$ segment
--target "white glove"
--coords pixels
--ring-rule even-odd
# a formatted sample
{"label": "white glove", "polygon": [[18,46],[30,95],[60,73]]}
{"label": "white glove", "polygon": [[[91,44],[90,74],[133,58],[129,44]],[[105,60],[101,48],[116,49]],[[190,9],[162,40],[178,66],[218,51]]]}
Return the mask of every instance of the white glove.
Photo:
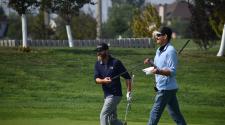
{"label": "white glove", "polygon": [[131,92],[127,92],[126,97],[127,97],[127,101],[130,102],[131,102],[132,98],[132,93]]}
{"label": "white glove", "polygon": [[146,75],[152,74],[152,69],[153,71],[154,67],[149,67],[142,70],[142,71],[146,73]]}

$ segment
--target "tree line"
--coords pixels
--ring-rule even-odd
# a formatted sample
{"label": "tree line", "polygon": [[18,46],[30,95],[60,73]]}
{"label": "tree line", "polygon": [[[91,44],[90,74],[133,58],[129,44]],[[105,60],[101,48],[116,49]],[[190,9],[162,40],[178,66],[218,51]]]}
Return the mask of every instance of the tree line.
{"label": "tree line", "polygon": [[[26,34],[24,34],[24,30],[20,31],[17,27],[28,28],[28,38],[33,39],[68,39],[70,47],[73,47],[72,42],[70,42],[73,38],[78,39],[96,39],[96,21],[91,14],[87,14],[79,10],[86,4],[95,5],[91,0],[21,0],[3,0],[8,1],[7,5],[17,11],[21,18],[22,22],[26,22],[27,17],[28,22],[28,26],[21,26],[24,24],[18,21],[18,17],[14,14],[9,15],[9,25],[7,35],[10,38],[21,39],[21,35],[26,37]],[[151,3],[146,5],[145,0],[112,0],[112,5],[109,9],[108,20],[102,24],[102,34],[101,38],[135,37],[151,37],[152,32],[161,26],[166,24],[160,24],[160,18],[156,9]],[[225,5],[225,0],[187,0],[192,16],[190,22],[184,32],[191,32],[190,37],[201,47],[205,49],[215,44],[215,41],[219,39],[222,35],[222,31],[225,20],[224,13],[225,11],[223,5]],[[54,13],[58,15],[55,19],[57,26],[55,29],[50,27],[50,25],[46,24],[45,17],[46,13]],[[175,22],[173,27],[178,28],[180,27],[180,24]],[[35,10],[39,10],[37,14],[29,14]],[[25,14],[26,18],[23,18]]]}

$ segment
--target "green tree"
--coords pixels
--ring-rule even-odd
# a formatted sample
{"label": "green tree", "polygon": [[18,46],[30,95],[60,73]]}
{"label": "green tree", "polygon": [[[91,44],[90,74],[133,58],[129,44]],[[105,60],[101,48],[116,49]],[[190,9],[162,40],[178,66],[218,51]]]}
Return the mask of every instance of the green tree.
{"label": "green tree", "polygon": [[6,34],[6,38],[15,39],[22,39],[22,30],[17,30],[20,29],[22,27],[21,23],[17,20],[20,20],[20,17],[15,13],[10,13],[8,17],[8,28]]}
{"label": "green tree", "polygon": [[189,27],[190,23],[190,20],[182,20],[179,18],[174,18],[171,22],[170,28],[171,27],[178,37],[186,38],[190,38],[191,36],[191,31]]}
{"label": "green tree", "polygon": [[[112,0],[112,6],[109,10],[108,18],[107,22],[103,24],[103,30],[102,34],[104,38],[115,38],[119,36],[126,37],[132,37],[131,20],[132,22],[133,15],[136,9],[141,7],[145,3],[142,0],[137,2],[136,0],[116,0]],[[136,4],[135,2],[136,1]]]}
{"label": "green tree", "polygon": [[53,37],[53,39],[63,40],[68,39],[65,27],[64,26],[66,25],[64,20],[60,17],[58,15],[58,17],[54,19],[56,24],[57,24],[56,29],[56,31]]}
{"label": "green tree", "polygon": [[67,33],[69,44],[70,47],[73,47],[73,44],[72,39],[73,41],[71,30],[71,21],[73,16],[78,16],[79,14],[80,8],[82,8],[84,4],[86,4],[91,3],[92,5],[92,3],[91,0],[52,0],[51,3],[53,4],[49,5],[49,9],[50,7],[52,11],[60,15],[65,22],[66,23],[66,27]]}
{"label": "green tree", "polygon": [[134,6],[138,7],[138,8],[143,6],[145,2],[145,0],[126,0],[127,2],[128,3]]}
{"label": "green tree", "polygon": [[[90,15],[82,12],[78,15],[80,16],[75,16],[71,21],[71,22],[73,25],[71,27],[72,30],[75,35],[74,39],[95,39],[96,37],[96,20]],[[65,23],[62,18],[58,17],[56,20],[57,27],[56,30],[57,31],[55,35],[54,34],[54,39],[61,39],[63,40],[67,38],[66,33],[66,31],[64,27]]]}
{"label": "green tree", "polygon": [[73,24],[72,29],[74,32],[76,37],[74,38],[79,39],[95,39],[96,37],[96,23],[97,25],[95,18],[94,19],[91,15],[87,14],[86,14],[82,12],[78,17],[75,17],[72,21],[72,22],[74,25]]}
{"label": "green tree", "polygon": [[[105,37],[109,37],[114,38],[119,36],[120,34],[123,37],[130,37],[132,35],[129,29],[130,23],[132,16],[132,12],[134,9],[132,5],[127,4],[123,4],[119,6],[115,6],[111,8],[110,7],[109,15],[109,19],[108,19],[106,27],[108,31],[108,35],[110,35]],[[103,38],[105,35],[103,30],[103,32]]]}
{"label": "green tree", "polygon": [[33,22],[28,24],[28,29],[32,32],[28,32],[30,33],[28,34],[30,38],[35,39],[52,39],[55,32],[50,26],[45,24],[44,19],[45,15],[44,17],[44,11],[39,11],[39,14],[37,15],[32,16],[29,18],[29,22]]}
{"label": "green tree", "polygon": [[224,11],[225,13],[225,6],[224,8],[225,2],[225,0],[205,0],[206,8],[207,13],[208,11],[209,18],[209,22],[212,28],[215,32],[218,37],[221,37],[222,35],[223,28],[225,23],[225,16]]}
{"label": "green tree", "polygon": [[157,10],[151,5],[149,5],[147,6],[143,9],[143,12],[142,10],[138,10],[133,18],[132,24],[131,27],[132,25],[133,36],[136,37],[150,37],[148,36],[153,37],[151,36],[153,31],[159,28],[161,24],[160,21],[160,17],[158,15]]}
{"label": "green tree", "polygon": [[44,32],[41,33],[43,37],[41,38],[44,39],[50,39],[53,34],[54,34],[54,30],[50,27],[50,15],[52,11],[51,9],[52,7],[52,0],[41,0],[41,3],[39,11],[39,21],[41,25],[40,27],[42,27],[42,31]]}
{"label": "green tree", "polygon": [[190,6],[191,10],[192,16],[190,27],[192,31],[192,36],[194,40],[194,42],[198,44],[199,46],[200,47],[205,49],[205,50],[215,44],[215,39],[217,38],[215,33],[209,23],[209,14],[206,8],[206,5],[204,0],[195,0],[193,6]]}
{"label": "green tree", "polygon": [[143,6],[145,2],[145,0],[111,0],[112,2],[112,4],[117,5],[125,4],[129,4],[134,6],[139,7]]}
{"label": "green tree", "polygon": [[[4,37],[5,33],[5,29],[7,29],[7,21],[6,23],[7,19],[7,18],[4,11],[2,7],[0,7],[0,38],[3,37]],[[6,27],[2,27],[1,23],[2,23],[3,20],[6,25]]]}
{"label": "green tree", "polygon": [[4,11],[2,7],[0,7],[0,19],[1,19],[5,18],[3,17],[6,16]]}

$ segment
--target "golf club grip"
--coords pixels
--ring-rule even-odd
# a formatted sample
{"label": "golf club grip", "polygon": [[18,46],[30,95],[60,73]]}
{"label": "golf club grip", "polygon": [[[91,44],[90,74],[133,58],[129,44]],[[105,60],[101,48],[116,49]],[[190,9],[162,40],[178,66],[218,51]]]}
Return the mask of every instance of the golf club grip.
{"label": "golf club grip", "polygon": [[149,64],[155,68],[157,68],[157,67],[152,60],[147,61],[149,62]]}

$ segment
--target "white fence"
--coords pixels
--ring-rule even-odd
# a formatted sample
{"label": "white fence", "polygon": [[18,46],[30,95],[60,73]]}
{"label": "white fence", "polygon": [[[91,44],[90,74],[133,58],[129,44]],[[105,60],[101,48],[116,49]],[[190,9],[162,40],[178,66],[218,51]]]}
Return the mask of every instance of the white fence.
{"label": "white fence", "polygon": [[[121,40],[115,39],[110,39],[92,40],[73,40],[74,46],[77,47],[95,47],[98,43],[103,42],[110,44],[110,46],[114,47],[131,48],[147,48],[154,47],[154,43],[152,43],[151,39],[147,38],[128,38],[124,39],[119,39]],[[28,40],[28,46],[33,47],[69,47],[68,40]],[[22,41],[20,40],[0,40],[0,46],[3,47],[15,47],[22,46]]]}

